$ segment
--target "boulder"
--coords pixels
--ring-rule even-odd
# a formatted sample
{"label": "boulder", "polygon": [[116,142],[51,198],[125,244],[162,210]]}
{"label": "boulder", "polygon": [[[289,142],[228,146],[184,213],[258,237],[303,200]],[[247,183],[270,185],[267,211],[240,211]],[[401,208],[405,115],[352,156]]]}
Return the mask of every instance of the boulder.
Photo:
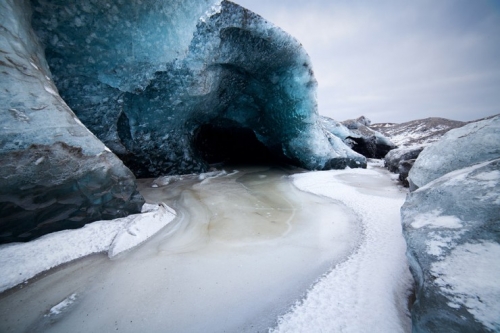
{"label": "boulder", "polygon": [[411,270],[416,282],[416,300],[412,307],[413,332],[500,332],[500,263],[499,259],[500,255],[500,158],[451,172],[427,184],[410,194],[401,210],[404,235],[408,246],[407,254]]}
{"label": "boulder", "polygon": [[362,116],[355,120],[347,120],[343,122],[338,122],[328,117],[321,116],[319,122],[326,132],[339,138],[347,145],[356,152],[368,158],[383,158],[388,152],[396,147],[389,139],[380,133],[369,128],[368,125],[372,122],[364,116]]}
{"label": "boulder", "polygon": [[496,116],[449,131],[440,141],[424,149],[409,172],[410,183],[419,184],[419,188],[414,187],[401,209],[403,232],[408,247],[407,252],[411,270],[416,282],[416,299],[412,311],[413,332],[500,332],[500,262],[498,258],[500,254],[500,176],[499,131],[500,117]]}
{"label": "boulder", "polygon": [[80,227],[92,221],[116,218],[139,212],[144,201],[142,197],[136,190],[135,178],[131,171],[101,142],[81,123],[59,95],[46,62],[42,48],[38,42],[30,23],[31,12],[29,2],[20,0],[2,0],[0,4],[0,69],[2,76],[0,83],[0,99],[2,103],[0,115],[1,130],[0,137],[0,242],[27,241],[52,231]]}
{"label": "boulder", "polygon": [[448,132],[437,142],[427,147],[419,156],[409,174],[410,190],[414,190],[449,172],[473,165],[482,162],[500,158],[500,115],[484,120],[472,123]]}

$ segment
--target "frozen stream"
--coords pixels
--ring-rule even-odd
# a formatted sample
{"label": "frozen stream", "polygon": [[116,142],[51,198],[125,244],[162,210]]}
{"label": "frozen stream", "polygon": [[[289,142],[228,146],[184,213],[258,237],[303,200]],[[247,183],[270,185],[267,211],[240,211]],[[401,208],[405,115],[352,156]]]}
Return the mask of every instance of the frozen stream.
{"label": "frozen stream", "polygon": [[298,190],[292,183],[287,171],[274,168],[249,168],[239,172],[205,179],[189,178],[154,188],[150,179],[141,181],[141,191],[150,203],[164,202],[178,211],[178,217],[158,234],[140,246],[111,260],[106,255],[95,255],[69,263],[46,273],[22,287],[15,288],[0,295],[0,332],[111,332],[262,332],[277,325],[278,317],[285,314],[297,300],[302,298],[317,279],[357,250],[362,240],[362,228],[358,215],[341,203],[331,199]]}

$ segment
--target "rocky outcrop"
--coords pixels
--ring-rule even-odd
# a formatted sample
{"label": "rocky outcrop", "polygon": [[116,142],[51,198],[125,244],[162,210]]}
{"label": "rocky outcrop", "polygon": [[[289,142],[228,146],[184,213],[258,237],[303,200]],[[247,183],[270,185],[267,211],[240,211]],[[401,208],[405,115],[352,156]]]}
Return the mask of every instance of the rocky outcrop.
{"label": "rocky outcrop", "polygon": [[500,265],[498,259],[500,251],[500,154],[498,142],[500,142],[500,116],[478,122],[448,132],[439,142],[424,149],[410,172],[410,181],[417,180],[420,187],[409,194],[401,210],[403,231],[408,247],[407,253],[411,270],[416,282],[416,300],[412,308],[413,332],[496,332],[500,330],[500,284],[497,278],[500,274]]}
{"label": "rocky outcrop", "polygon": [[399,174],[399,179],[405,187],[410,187],[407,179],[409,171],[410,171],[416,159],[425,147],[421,146],[415,146],[417,147],[399,148],[392,150],[385,156],[384,161],[385,166],[391,172]]}
{"label": "rocky outcrop", "polygon": [[121,217],[138,212],[144,201],[136,190],[135,177],[114,154],[87,129],[80,122],[59,95],[53,82],[41,47],[38,43],[30,24],[30,7],[27,1],[4,0],[0,2],[0,69],[2,76],[0,83],[0,99],[2,103],[0,115],[1,128],[0,133],[0,243],[29,240],[53,231],[69,228],[77,228],[91,221]]}
{"label": "rocky outcrop", "polygon": [[380,133],[369,128],[370,120],[363,116],[360,117],[354,120],[347,120],[343,122],[338,122],[328,117],[322,116],[321,115],[319,123],[327,133],[331,134],[339,138],[354,151],[368,158],[383,158],[388,152],[396,147],[389,139]]}
{"label": "rocky outcrop", "polygon": [[399,147],[409,147],[419,145],[427,145],[437,141],[447,132],[452,129],[466,125],[466,122],[457,121],[441,118],[434,117],[430,118],[420,119],[398,124],[396,123],[387,123],[371,124],[370,128],[381,133],[386,136]]}

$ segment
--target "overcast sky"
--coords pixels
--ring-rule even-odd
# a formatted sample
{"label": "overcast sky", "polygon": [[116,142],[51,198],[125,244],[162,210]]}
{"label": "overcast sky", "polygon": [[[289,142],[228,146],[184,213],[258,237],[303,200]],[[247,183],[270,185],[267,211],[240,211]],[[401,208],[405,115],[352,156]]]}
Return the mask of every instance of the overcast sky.
{"label": "overcast sky", "polygon": [[435,116],[458,120],[471,120],[500,113],[500,0],[354,0],[233,0],[239,4],[250,9],[288,32],[301,42],[311,57],[315,75],[319,83],[318,94],[319,113],[340,121],[365,115],[374,122],[399,122]]}

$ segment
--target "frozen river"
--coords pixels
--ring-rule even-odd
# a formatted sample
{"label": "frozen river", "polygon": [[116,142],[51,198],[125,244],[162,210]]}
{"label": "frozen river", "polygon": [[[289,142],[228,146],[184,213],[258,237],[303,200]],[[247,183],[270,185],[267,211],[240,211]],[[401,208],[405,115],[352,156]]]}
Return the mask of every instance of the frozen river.
{"label": "frozen river", "polygon": [[299,190],[292,182],[291,171],[278,168],[264,168],[254,167],[202,179],[198,177],[186,177],[163,186],[153,187],[153,180],[140,180],[140,190],[149,203],[164,202],[178,211],[177,218],[152,238],[135,249],[110,259],[105,255],[93,255],[67,264],[43,274],[21,288],[17,287],[0,295],[0,332],[112,332],[263,332],[277,325],[278,318],[288,312],[294,303],[304,297],[309,288],[336,265],[343,262],[360,248],[363,242],[365,229],[360,215],[340,201]]}

